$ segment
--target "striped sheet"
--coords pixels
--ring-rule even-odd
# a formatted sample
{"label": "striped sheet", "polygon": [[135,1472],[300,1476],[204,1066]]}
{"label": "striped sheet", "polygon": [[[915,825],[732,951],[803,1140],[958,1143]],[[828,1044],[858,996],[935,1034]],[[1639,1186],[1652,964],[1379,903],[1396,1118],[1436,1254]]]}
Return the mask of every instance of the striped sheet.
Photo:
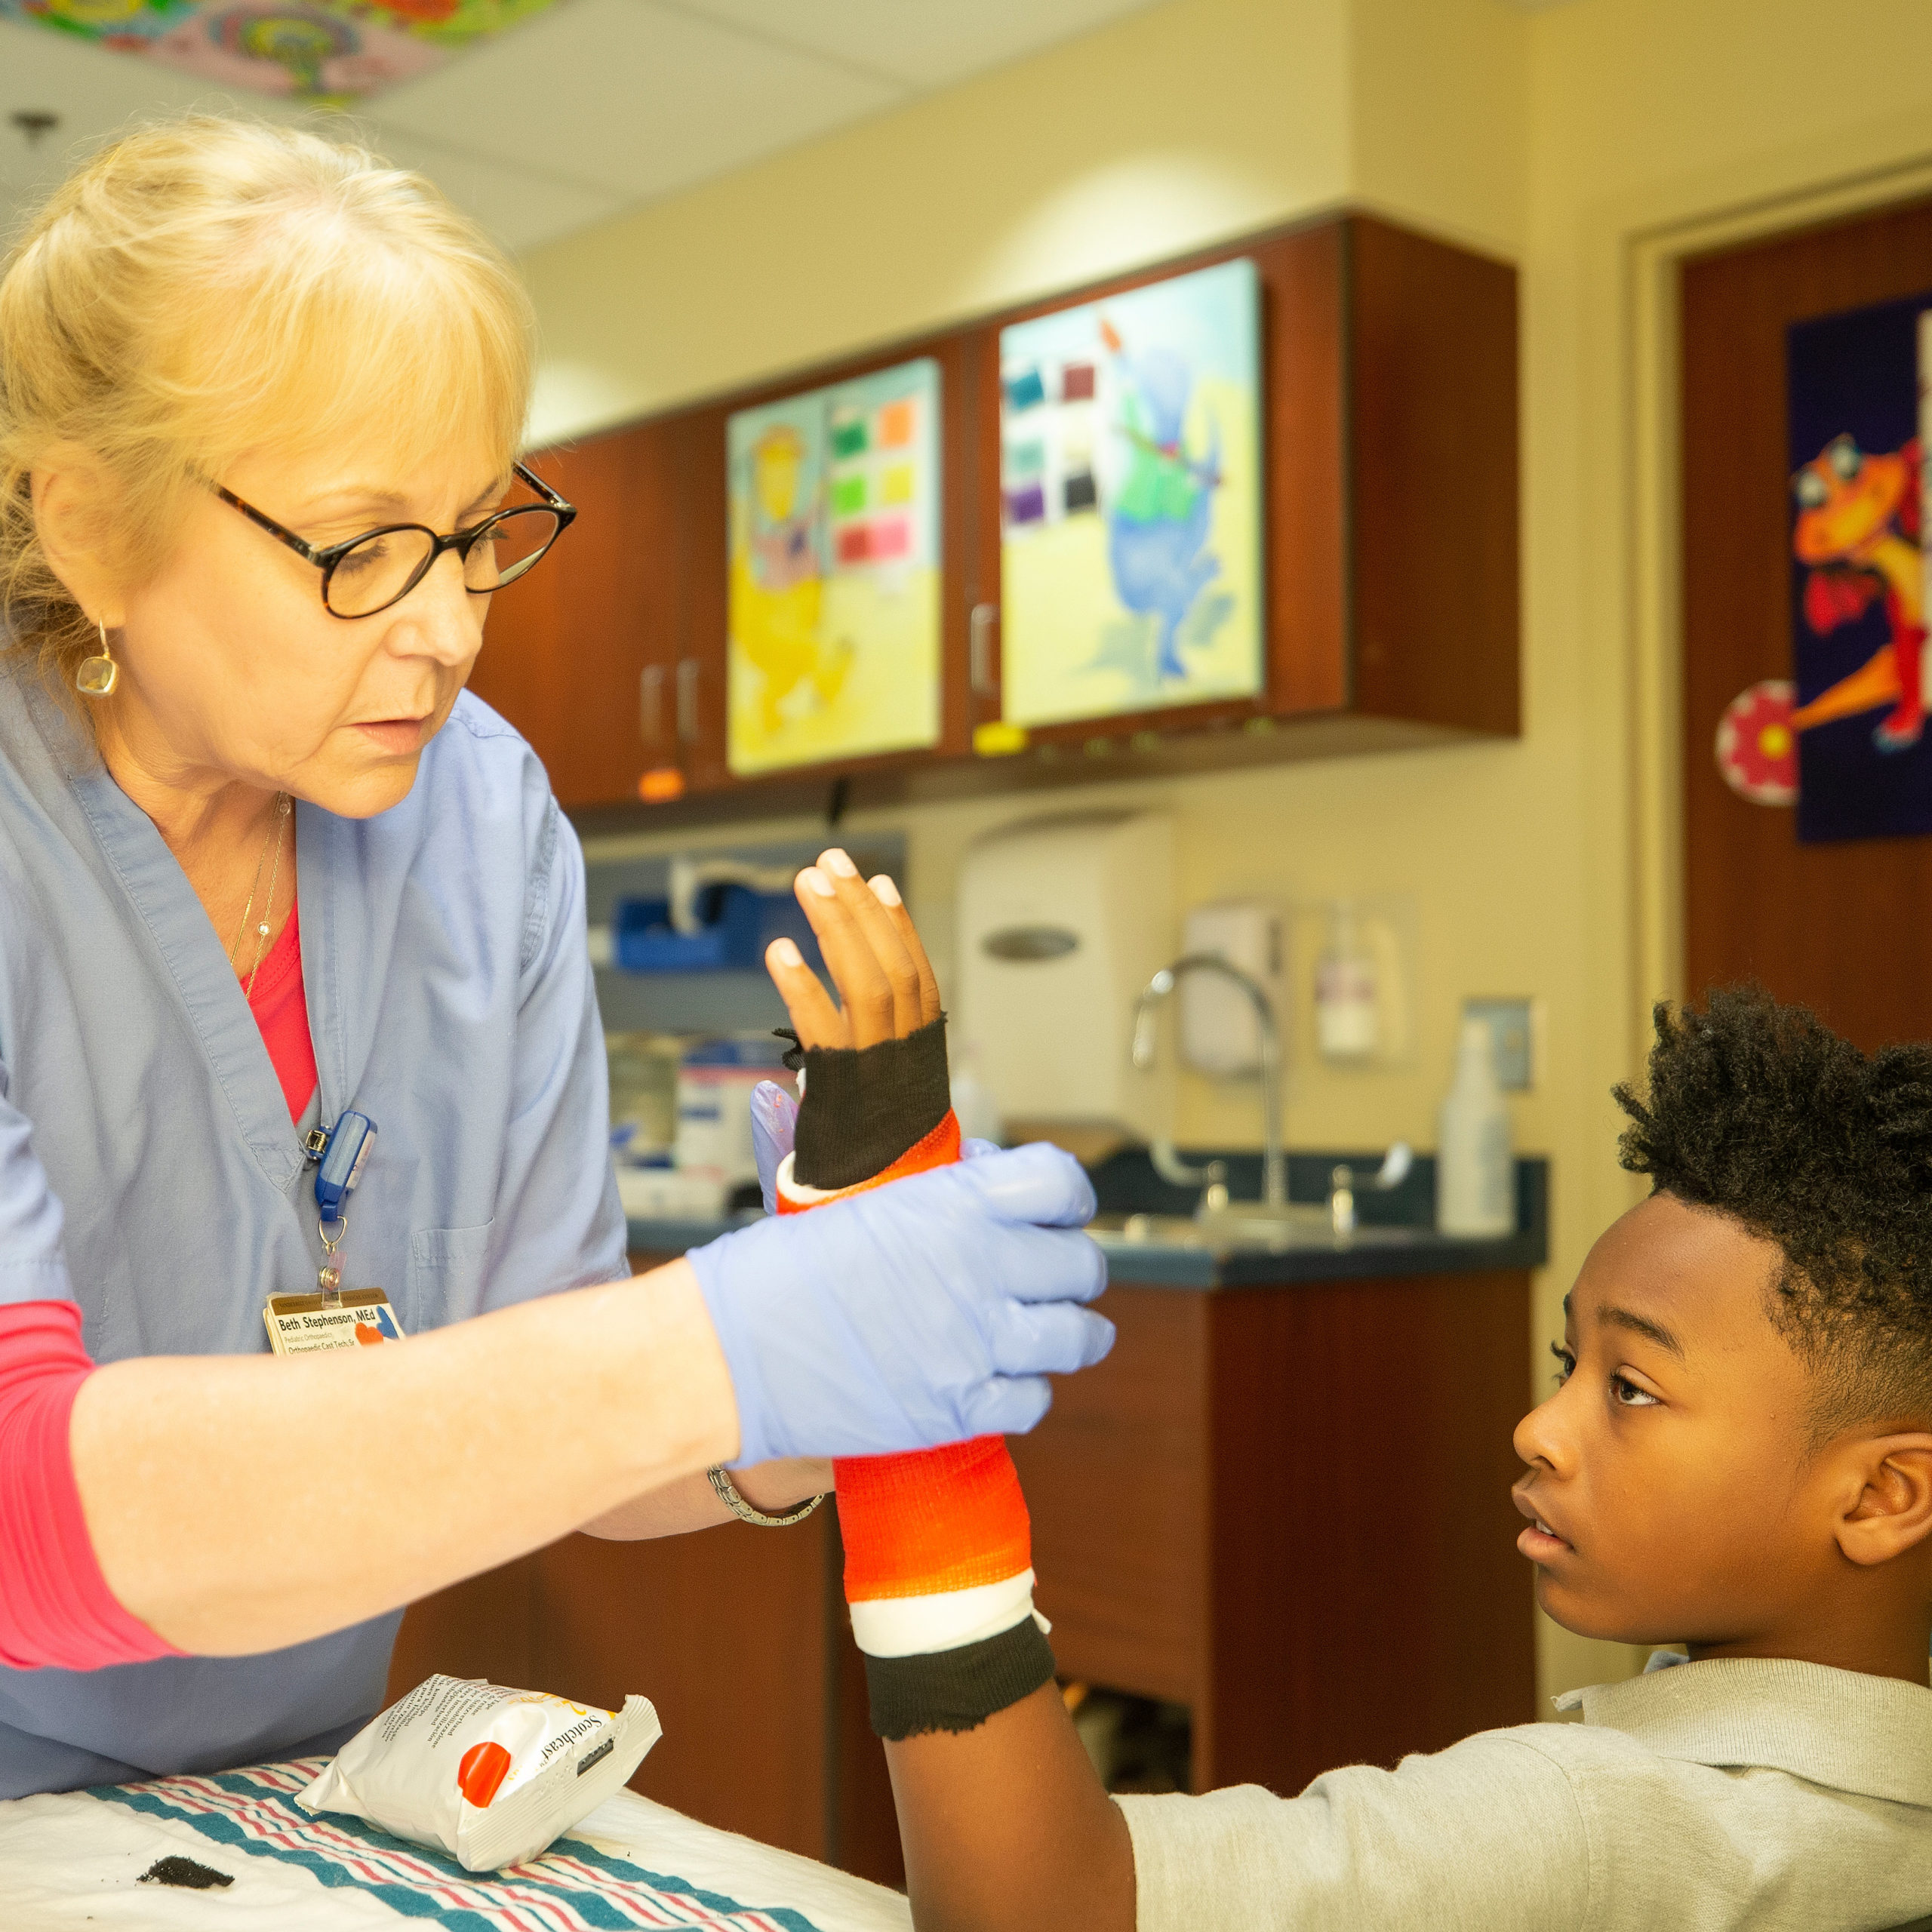
{"label": "striped sheet", "polygon": [[715,1932],[820,1932],[812,1920],[790,1906],[754,1907],[675,1877],[657,1874],[566,1835],[541,1857],[494,1875],[471,1874],[443,1855],[398,1841],[365,1823],[328,1814],[310,1817],[293,1801],[327,1760],[313,1758],[205,1776],[180,1775],[131,1785],[94,1787],[88,1795],[97,1801],[188,1826],[204,1838],[229,1850],[303,1867],[328,1888],[353,1891],[385,1905],[401,1918],[460,1932],[629,1932],[629,1928],[704,1927]]}

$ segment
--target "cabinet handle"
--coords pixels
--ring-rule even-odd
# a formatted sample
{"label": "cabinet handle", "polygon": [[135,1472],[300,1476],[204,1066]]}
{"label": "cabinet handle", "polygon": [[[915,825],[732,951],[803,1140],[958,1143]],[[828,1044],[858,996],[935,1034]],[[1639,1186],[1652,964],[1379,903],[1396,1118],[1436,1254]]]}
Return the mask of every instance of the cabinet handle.
{"label": "cabinet handle", "polygon": [[664,669],[661,665],[649,665],[642,669],[640,678],[640,728],[642,740],[647,746],[656,747],[662,742]]}
{"label": "cabinet handle", "polygon": [[699,736],[697,715],[697,689],[700,665],[695,658],[685,658],[678,663],[676,678],[676,726],[678,740],[685,744],[695,743]]}
{"label": "cabinet handle", "polygon": [[998,618],[998,606],[987,601],[974,605],[969,616],[969,679],[971,693],[977,697],[996,696],[992,672],[992,636]]}

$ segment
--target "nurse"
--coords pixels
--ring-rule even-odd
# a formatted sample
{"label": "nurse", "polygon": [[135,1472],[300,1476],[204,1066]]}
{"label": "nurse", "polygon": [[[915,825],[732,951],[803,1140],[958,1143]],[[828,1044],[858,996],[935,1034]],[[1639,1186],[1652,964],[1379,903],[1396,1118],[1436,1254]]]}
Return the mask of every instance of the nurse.
{"label": "nurse", "polygon": [[[100,154],[54,196],[0,278],[0,1797],[332,1749],[377,1707],[400,1605],[577,1527],[623,1537],[698,1527],[736,1507],[781,1515],[827,1486],[823,1460],[1031,1426],[1047,1404],[1043,1376],[1096,1359],[1111,1331],[1084,1307],[1103,1281],[1078,1170],[1045,1149],[993,1155],[801,1218],[755,1226],[639,1279],[627,1279],[577,843],[528,748],[464,688],[493,594],[544,561],[573,512],[513,459],[530,391],[531,315],[506,262],[422,180],[303,134],[195,118],[138,133]],[[377,1287],[360,1346],[284,1358],[266,1347],[268,1300]],[[364,1119],[376,1124],[352,1194],[331,1192]]]}

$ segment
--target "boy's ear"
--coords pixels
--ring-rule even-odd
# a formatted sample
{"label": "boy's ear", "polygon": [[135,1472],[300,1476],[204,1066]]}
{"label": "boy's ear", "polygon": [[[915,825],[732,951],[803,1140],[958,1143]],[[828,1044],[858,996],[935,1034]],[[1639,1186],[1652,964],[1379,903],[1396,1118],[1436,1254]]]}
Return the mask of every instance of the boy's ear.
{"label": "boy's ear", "polygon": [[1857,1445],[1861,1486],[1851,1508],[1841,1516],[1837,1525],[1837,1541],[1847,1558],[1863,1566],[1877,1566],[1917,1547],[1932,1535],[1932,1434],[1914,1432],[1869,1438]]}

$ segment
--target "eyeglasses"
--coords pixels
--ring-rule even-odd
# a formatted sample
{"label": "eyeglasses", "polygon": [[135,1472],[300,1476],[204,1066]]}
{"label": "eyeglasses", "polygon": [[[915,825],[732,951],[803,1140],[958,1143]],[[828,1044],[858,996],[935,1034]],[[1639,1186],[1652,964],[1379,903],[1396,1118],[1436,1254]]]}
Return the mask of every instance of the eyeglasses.
{"label": "eyeglasses", "polygon": [[219,484],[210,483],[215,494],[322,572],[322,600],[331,614],[346,620],[371,616],[398,602],[418,585],[445,551],[456,551],[461,561],[465,586],[473,595],[489,595],[528,573],[579,512],[519,461],[513,466],[515,475],[542,497],[541,503],[513,506],[498,511],[470,529],[441,534],[416,523],[383,526],[337,544],[317,548]]}

